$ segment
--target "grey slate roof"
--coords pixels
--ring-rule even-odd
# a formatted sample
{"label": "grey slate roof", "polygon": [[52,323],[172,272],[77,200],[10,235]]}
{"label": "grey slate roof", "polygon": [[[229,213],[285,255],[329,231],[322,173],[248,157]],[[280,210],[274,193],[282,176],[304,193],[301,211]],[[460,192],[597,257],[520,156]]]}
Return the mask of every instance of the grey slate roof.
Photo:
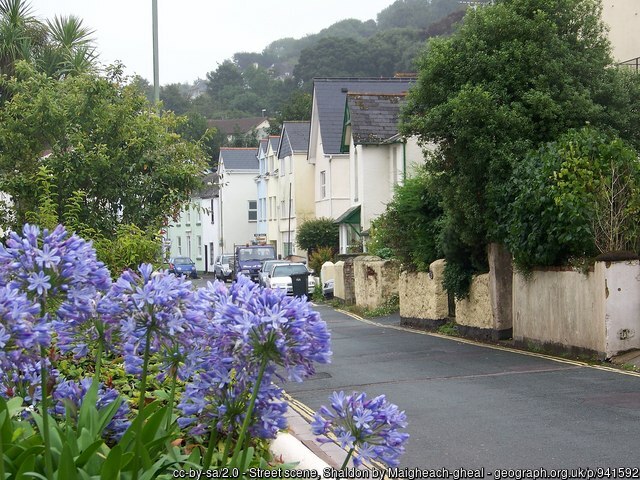
{"label": "grey slate roof", "polygon": [[399,78],[314,78],[314,98],[317,105],[324,152],[326,154],[339,154],[341,149],[342,133],[344,121],[345,105],[347,92],[352,93],[405,93],[415,81],[415,77],[403,77]]}
{"label": "grey slate roof", "polygon": [[224,164],[226,170],[253,170],[257,172],[259,167],[256,155],[256,147],[244,148],[238,148],[224,147],[220,149],[220,159]]}
{"label": "grey slate roof", "polygon": [[284,158],[294,153],[304,153],[308,152],[310,128],[310,122],[299,122],[289,121],[287,122],[283,122],[283,125],[280,145],[278,154],[278,158]]}
{"label": "grey slate roof", "polygon": [[271,148],[275,151],[273,152],[277,152],[280,139],[280,136],[274,135],[276,136],[269,136],[268,138],[271,145]]}
{"label": "grey slate roof", "polygon": [[206,174],[203,179],[203,187],[198,193],[199,197],[204,199],[208,199],[213,198],[218,196],[219,188],[219,178],[218,174],[214,172]]}
{"label": "grey slate roof", "polygon": [[356,145],[369,144],[381,144],[398,134],[398,125],[400,109],[405,99],[405,94],[357,94],[347,93],[347,106],[349,110],[351,123],[351,131]]}

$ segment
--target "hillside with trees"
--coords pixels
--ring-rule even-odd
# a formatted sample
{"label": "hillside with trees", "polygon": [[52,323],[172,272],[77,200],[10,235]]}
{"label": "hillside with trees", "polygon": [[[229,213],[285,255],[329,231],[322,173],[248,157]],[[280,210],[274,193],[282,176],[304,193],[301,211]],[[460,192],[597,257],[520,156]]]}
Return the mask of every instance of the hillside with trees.
{"label": "hillside with trees", "polygon": [[[396,73],[417,71],[414,62],[430,38],[452,34],[463,17],[466,6],[457,0],[398,0],[377,14],[376,20],[344,19],[318,32],[299,39],[283,38],[272,42],[261,52],[238,52],[206,74],[206,79],[199,79],[190,84],[169,84],[161,87],[160,95],[164,109],[189,117],[189,135],[200,140],[206,132],[206,119],[254,117],[264,113],[273,120],[273,132],[277,132],[282,120],[307,120],[311,109],[311,82],[314,77],[347,76],[366,76],[370,77],[391,76]],[[213,158],[225,139],[210,134],[206,144]],[[151,96],[150,84],[144,79],[138,78],[136,83]]]}

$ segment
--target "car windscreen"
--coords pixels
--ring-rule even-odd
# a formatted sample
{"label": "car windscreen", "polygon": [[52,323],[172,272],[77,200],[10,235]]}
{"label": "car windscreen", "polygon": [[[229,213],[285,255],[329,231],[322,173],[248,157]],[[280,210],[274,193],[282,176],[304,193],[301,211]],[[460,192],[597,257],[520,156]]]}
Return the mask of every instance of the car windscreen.
{"label": "car windscreen", "polygon": [[231,261],[233,257],[232,255],[226,255],[221,258],[221,263],[224,264],[229,264]]}
{"label": "car windscreen", "polygon": [[258,260],[261,261],[269,260],[274,258],[274,250],[271,248],[264,247],[266,248],[243,248],[239,249],[238,253],[238,257],[240,261]]}
{"label": "car windscreen", "polygon": [[276,265],[273,270],[272,277],[284,277],[289,276],[293,274],[299,274],[308,273],[307,268],[303,265]]}
{"label": "car windscreen", "polygon": [[181,264],[179,265],[187,264],[191,264],[192,262],[190,258],[186,257],[178,257],[174,258],[174,264]]}

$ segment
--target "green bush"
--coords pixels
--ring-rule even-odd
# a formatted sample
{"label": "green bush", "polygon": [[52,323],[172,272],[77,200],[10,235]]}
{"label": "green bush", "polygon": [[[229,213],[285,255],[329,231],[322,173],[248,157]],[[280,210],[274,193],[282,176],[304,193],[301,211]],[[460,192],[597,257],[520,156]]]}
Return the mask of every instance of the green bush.
{"label": "green bush", "polygon": [[315,271],[315,275],[320,276],[322,266],[325,262],[329,262],[333,261],[335,250],[331,247],[320,247],[312,253],[309,259],[309,265],[311,269]]}
{"label": "green bush", "polygon": [[535,266],[565,265],[574,257],[589,257],[612,250],[638,250],[638,227],[635,220],[640,202],[640,167],[636,152],[619,139],[603,134],[590,126],[579,130],[571,130],[556,142],[550,143],[529,154],[513,173],[512,184],[516,197],[509,214],[507,245],[513,253],[516,266],[525,272]]}
{"label": "green bush", "polygon": [[321,247],[329,247],[337,251],[339,246],[339,231],[338,226],[333,219],[323,217],[305,221],[299,228],[296,236],[298,246],[306,250],[310,255]]}
{"label": "green bush", "polygon": [[427,271],[431,262],[442,257],[442,251],[438,243],[438,238],[442,213],[437,192],[433,187],[432,177],[422,170],[416,177],[407,179],[404,184],[396,189],[394,196],[384,213],[372,222],[368,251],[383,258],[394,258],[400,261],[405,269],[410,270]]}

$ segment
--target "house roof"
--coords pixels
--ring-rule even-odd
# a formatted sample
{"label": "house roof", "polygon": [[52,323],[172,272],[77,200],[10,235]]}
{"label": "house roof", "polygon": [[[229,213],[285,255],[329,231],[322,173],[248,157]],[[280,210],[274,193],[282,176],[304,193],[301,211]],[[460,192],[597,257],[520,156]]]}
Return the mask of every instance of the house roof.
{"label": "house roof", "polygon": [[384,143],[398,134],[398,127],[400,110],[405,100],[406,93],[390,94],[368,93],[348,93],[346,101],[351,125],[351,132],[355,145],[370,144],[379,144]]}
{"label": "house roof", "polygon": [[198,193],[199,197],[204,199],[213,198],[218,196],[219,188],[219,177],[217,173],[213,172],[205,175],[203,179],[203,187]]}
{"label": "house roof", "polygon": [[260,154],[260,150],[262,150],[262,152],[266,153],[267,149],[268,139],[266,138],[262,138],[264,139],[260,139],[257,151],[257,155],[259,156]]}
{"label": "house roof", "polygon": [[230,135],[239,132],[243,134],[257,128],[261,124],[266,121],[268,122],[268,119],[264,117],[251,117],[247,118],[230,119],[214,120],[208,120],[208,127],[214,127],[224,134],[228,134]]}
{"label": "house roof", "polygon": [[277,152],[279,143],[280,141],[280,136],[276,135],[272,135],[274,136],[269,136],[268,139],[274,152]]}
{"label": "house roof", "polygon": [[399,93],[406,92],[415,81],[415,77],[403,77],[399,78],[314,78],[314,89],[313,93],[319,120],[324,154],[341,154],[342,129],[343,130],[346,97],[347,93],[366,93],[370,92],[383,93]]}
{"label": "house roof", "polygon": [[283,123],[282,134],[282,140],[279,147],[278,158],[284,158],[294,153],[304,153],[308,152],[310,128],[310,122],[301,122],[288,121]]}
{"label": "house roof", "polygon": [[219,160],[223,163],[226,170],[258,170],[258,160],[256,156],[256,147],[244,148],[221,147]]}

